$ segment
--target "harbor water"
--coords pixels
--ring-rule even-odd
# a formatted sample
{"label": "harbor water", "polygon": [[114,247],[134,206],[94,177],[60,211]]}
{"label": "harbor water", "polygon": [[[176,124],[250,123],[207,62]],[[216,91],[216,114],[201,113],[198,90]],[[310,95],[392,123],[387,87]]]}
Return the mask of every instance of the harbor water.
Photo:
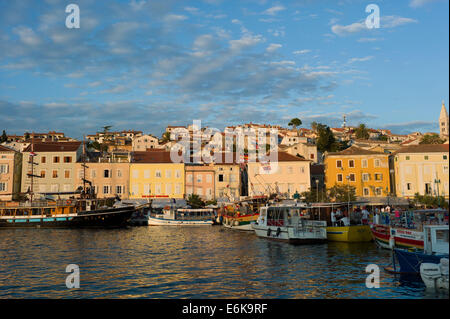
{"label": "harbor water", "polygon": [[[426,290],[423,283],[404,280],[384,272],[383,267],[391,264],[391,251],[378,249],[374,243],[347,243],[329,242],[324,244],[299,246],[258,238],[254,233],[234,231],[217,226],[166,227],[156,226],[109,230],[79,229],[0,229],[0,298],[291,298],[404,298],[408,299],[449,298],[445,295]],[[70,264],[78,265],[80,273],[80,288],[70,290],[66,286],[66,267]],[[366,266],[374,263],[380,267],[380,288],[366,288]]]}

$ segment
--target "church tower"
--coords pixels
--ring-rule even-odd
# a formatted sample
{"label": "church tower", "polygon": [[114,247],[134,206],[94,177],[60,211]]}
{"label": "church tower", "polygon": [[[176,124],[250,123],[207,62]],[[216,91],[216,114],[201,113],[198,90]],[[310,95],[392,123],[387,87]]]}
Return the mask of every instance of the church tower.
{"label": "church tower", "polygon": [[444,102],[443,100],[442,105],[442,106],[439,118],[440,136],[441,138],[448,139],[449,137],[449,116],[446,109]]}

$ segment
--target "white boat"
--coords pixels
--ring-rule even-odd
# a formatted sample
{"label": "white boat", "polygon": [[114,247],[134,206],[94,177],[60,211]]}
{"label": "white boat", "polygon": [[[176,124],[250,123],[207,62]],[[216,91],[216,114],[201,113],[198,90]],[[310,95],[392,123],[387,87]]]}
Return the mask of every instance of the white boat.
{"label": "white boat", "polygon": [[282,241],[286,241],[290,243],[299,244],[322,243],[326,241],[327,239],[326,221],[314,220],[309,219],[309,215],[307,210],[305,207],[295,206],[271,206],[267,207],[262,207],[257,222],[251,224],[257,236],[270,239]]}
{"label": "white boat", "polygon": [[215,217],[213,209],[177,209],[173,207],[167,207],[162,210],[162,213],[152,214],[148,217],[148,225],[151,226],[167,225],[171,226],[188,225],[213,225]]}
{"label": "white boat", "polygon": [[428,263],[422,263],[420,267],[420,274],[423,281],[428,289],[434,289],[439,291],[443,290],[449,291],[449,258],[443,258],[440,260],[440,264]]}

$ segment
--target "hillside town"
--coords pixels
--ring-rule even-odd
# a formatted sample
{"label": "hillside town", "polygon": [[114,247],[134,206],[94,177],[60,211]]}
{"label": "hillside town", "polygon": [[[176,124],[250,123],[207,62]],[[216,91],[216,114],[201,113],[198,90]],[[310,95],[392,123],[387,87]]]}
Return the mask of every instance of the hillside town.
{"label": "hillside town", "polygon": [[[83,141],[68,137],[62,132],[50,131],[46,133],[26,132],[23,136],[2,134],[0,148],[0,201],[28,200],[32,197],[46,199],[66,199],[88,188],[95,193],[97,198],[116,196],[122,199],[139,199],[162,198],[187,199],[195,195],[206,203],[222,201],[234,201],[247,196],[280,195],[287,199],[305,199],[318,202],[337,200],[329,197],[330,189],[339,187],[352,193],[357,199],[378,205],[389,203],[406,204],[409,200],[429,198],[443,198],[448,206],[449,192],[449,117],[446,108],[443,103],[439,116],[440,133],[414,132],[405,135],[393,134],[390,130],[369,128],[362,124],[356,127],[347,126],[345,116],[341,127],[331,127],[318,123],[312,123],[311,128],[304,128],[300,119],[294,117],[286,127],[250,123],[225,128],[223,132],[196,127],[196,123],[186,126],[167,126],[161,137],[135,130],[113,131],[110,126],[105,126],[102,131],[86,135]],[[195,157],[195,143],[200,143],[199,149],[216,154],[214,161],[204,161],[201,155],[194,161],[174,162],[170,154],[182,139],[189,141],[191,148],[189,155],[191,159]],[[262,151],[277,153],[277,169],[271,169],[269,164],[259,160],[249,160],[251,155]],[[266,129],[264,138],[251,139],[245,131],[259,132]],[[240,137],[244,136],[242,149],[236,144]],[[269,139],[269,130],[277,134],[274,139]],[[232,139],[228,144],[225,140],[228,132]],[[217,160],[226,157],[232,161]]]}

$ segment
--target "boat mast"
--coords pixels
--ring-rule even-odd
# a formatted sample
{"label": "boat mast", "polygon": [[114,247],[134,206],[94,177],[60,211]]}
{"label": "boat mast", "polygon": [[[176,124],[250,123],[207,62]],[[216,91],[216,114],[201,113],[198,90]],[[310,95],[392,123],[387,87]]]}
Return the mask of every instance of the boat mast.
{"label": "boat mast", "polygon": [[86,185],[86,178],[85,180],[86,174],[85,151],[85,137],[83,134],[83,165],[82,163],[83,169],[83,190],[85,197],[86,195],[86,188],[85,183]]}

